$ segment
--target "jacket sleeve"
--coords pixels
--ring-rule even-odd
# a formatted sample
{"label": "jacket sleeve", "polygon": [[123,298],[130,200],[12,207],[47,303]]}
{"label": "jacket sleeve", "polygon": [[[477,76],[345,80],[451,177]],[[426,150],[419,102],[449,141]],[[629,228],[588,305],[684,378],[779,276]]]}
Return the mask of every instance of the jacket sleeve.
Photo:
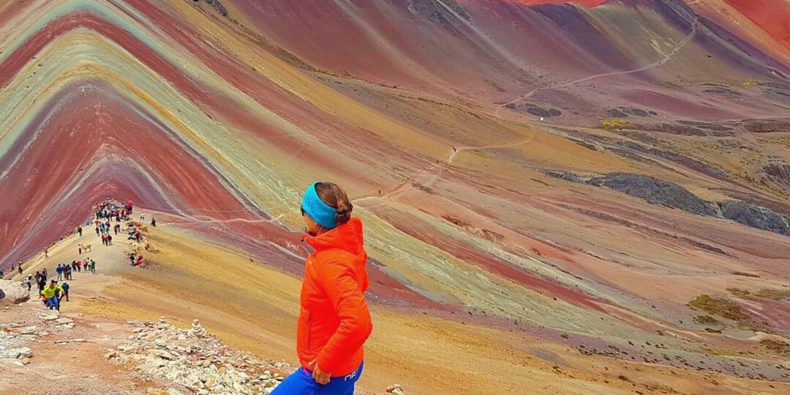
{"label": "jacket sleeve", "polygon": [[321,370],[330,374],[343,362],[352,356],[364,343],[372,331],[372,326],[370,312],[364,296],[360,290],[351,269],[341,264],[330,262],[319,266],[318,278],[320,286],[330,301],[339,318],[340,323],[336,331],[319,353],[317,357],[317,363]]}

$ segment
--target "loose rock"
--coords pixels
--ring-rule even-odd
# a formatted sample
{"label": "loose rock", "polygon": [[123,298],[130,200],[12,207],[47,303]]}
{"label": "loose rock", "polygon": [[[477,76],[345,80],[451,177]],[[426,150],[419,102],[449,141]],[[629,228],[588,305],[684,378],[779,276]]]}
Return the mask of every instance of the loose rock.
{"label": "loose rock", "polygon": [[269,394],[285,376],[281,372],[293,370],[287,363],[264,361],[249,353],[232,350],[226,346],[217,338],[211,335],[195,320],[189,329],[183,330],[169,324],[163,316],[157,323],[137,322],[129,343],[121,345],[105,354],[105,358],[118,363],[130,363],[135,365],[134,369],[146,379],[166,380],[172,384],[170,393],[212,393]]}

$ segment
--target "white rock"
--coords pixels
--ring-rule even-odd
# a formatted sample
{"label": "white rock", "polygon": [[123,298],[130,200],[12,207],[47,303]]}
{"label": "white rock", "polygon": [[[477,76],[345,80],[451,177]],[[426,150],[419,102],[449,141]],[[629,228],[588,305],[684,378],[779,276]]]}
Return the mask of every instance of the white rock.
{"label": "white rock", "polygon": [[0,359],[4,358],[9,359],[15,359],[24,357],[28,357],[32,355],[32,350],[27,347],[22,347],[18,348],[12,348],[0,350]]}
{"label": "white rock", "polygon": [[28,326],[20,329],[19,332],[21,334],[33,334],[36,332],[37,326]]}
{"label": "white rock", "polygon": [[59,311],[55,310],[47,310],[39,315],[39,317],[43,320],[48,321],[52,321],[57,320],[60,316],[60,315]]}
{"label": "white rock", "polygon": [[0,280],[0,300],[7,300],[15,304],[18,304],[30,300],[30,292],[28,291],[26,286],[22,286],[21,282],[14,281],[8,280]]}

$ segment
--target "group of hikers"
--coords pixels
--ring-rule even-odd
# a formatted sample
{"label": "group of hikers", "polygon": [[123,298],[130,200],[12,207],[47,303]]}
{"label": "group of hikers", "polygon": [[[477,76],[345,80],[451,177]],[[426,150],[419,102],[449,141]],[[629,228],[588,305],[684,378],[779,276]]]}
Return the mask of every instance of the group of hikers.
{"label": "group of hikers", "polygon": [[133,212],[134,205],[131,200],[127,201],[125,205],[121,206],[115,204],[108,198],[106,201],[100,204],[96,212],[96,219],[105,219],[109,220],[115,218],[117,223],[124,219],[129,218]]}
{"label": "group of hikers", "polygon": [[[95,217],[92,222],[95,229],[96,235],[101,237],[102,245],[108,246],[112,245],[113,236],[111,233],[111,227],[115,235],[119,234],[121,226],[120,221],[129,219],[133,210],[133,204],[130,200],[123,206],[119,206],[109,200],[100,204],[95,213]],[[81,237],[82,235],[82,228],[78,226],[77,229]],[[115,219],[116,224],[111,226],[111,219]]]}
{"label": "group of hikers", "polygon": [[[28,275],[24,282],[27,286],[29,291],[31,290],[33,281],[37,284],[38,294],[45,306],[52,310],[60,310],[60,303],[62,300],[69,301],[69,292],[70,286],[66,280],[72,280],[72,274],[71,266],[67,264],[58,264],[56,269],[57,279],[49,279],[49,274],[46,268],[35,273],[35,275]],[[95,262],[92,262],[93,269],[95,274]],[[92,265],[87,262],[86,265]],[[48,278],[50,283],[47,283]],[[58,283],[62,280],[61,284]]]}
{"label": "group of hikers", "polygon": [[[36,284],[39,297],[43,300],[44,305],[50,309],[59,310],[61,300],[68,301],[69,291],[70,286],[67,281],[73,281],[73,272],[86,272],[96,273],[96,261],[88,257],[73,260],[69,263],[58,263],[55,269],[55,278],[50,278],[51,274],[46,267],[32,275],[23,276],[23,262],[11,266],[11,273],[18,271],[23,285],[27,285],[28,291],[32,290],[33,284]],[[126,231],[128,239],[139,243],[143,241],[142,224],[130,220],[134,209],[133,202],[129,201],[123,205],[114,203],[108,196],[106,201],[95,207],[95,217],[84,225],[93,225],[96,233],[102,240],[102,244],[108,246],[112,245],[112,233],[117,236],[121,231],[121,221],[128,221]],[[135,249],[129,253],[130,260],[132,266],[144,266],[143,255]],[[77,246],[79,255],[91,250],[90,244],[81,244]],[[79,225],[73,229],[73,233],[83,237],[83,227]],[[44,250],[43,259],[49,258],[49,246]],[[156,226],[156,219],[151,216],[151,226]],[[0,280],[7,274],[0,268]],[[145,216],[141,212],[139,221],[145,221]],[[112,226],[111,222],[114,218],[116,223]],[[144,249],[148,249],[147,243]]]}
{"label": "group of hikers", "polygon": [[[49,309],[59,310],[61,300],[69,301],[69,285],[67,281],[72,281],[74,272],[84,272],[96,273],[96,261],[89,257],[74,260],[70,263],[57,264],[56,270],[56,278],[47,283],[48,274],[46,267],[41,271],[37,271],[35,275],[30,275],[24,280],[30,291],[34,281],[37,285],[39,295]],[[120,222],[129,218],[134,208],[131,200],[121,208],[109,200],[100,204],[95,213],[95,218],[92,222],[95,227],[96,234],[101,237],[103,245],[112,245],[112,236],[110,232],[110,221],[114,218],[116,222],[113,228],[116,236],[120,230]],[[79,255],[90,249],[90,245],[78,244],[78,251]],[[81,237],[83,233],[83,226],[77,226],[74,231]],[[20,261],[20,275],[22,270]],[[45,259],[49,256],[45,253]],[[91,224],[90,220],[86,225]],[[57,283],[62,280],[62,284]]]}
{"label": "group of hikers", "polygon": [[85,272],[90,272],[95,274],[95,268],[96,264],[94,260],[89,257],[83,259],[74,260],[69,264],[58,264],[56,270],[57,276],[57,280],[65,279],[70,281],[72,278],[73,271],[80,272],[84,269]]}

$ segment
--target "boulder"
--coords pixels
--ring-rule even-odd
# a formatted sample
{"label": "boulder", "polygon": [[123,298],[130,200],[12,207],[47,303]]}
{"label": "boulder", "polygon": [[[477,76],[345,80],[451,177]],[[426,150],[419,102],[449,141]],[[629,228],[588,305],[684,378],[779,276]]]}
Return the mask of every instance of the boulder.
{"label": "boulder", "polygon": [[27,287],[22,285],[21,283],[9,280],[0,280],[0,302],[7,301],[16,304],[22,303],[30,299],[30,293],[27,289]]}

